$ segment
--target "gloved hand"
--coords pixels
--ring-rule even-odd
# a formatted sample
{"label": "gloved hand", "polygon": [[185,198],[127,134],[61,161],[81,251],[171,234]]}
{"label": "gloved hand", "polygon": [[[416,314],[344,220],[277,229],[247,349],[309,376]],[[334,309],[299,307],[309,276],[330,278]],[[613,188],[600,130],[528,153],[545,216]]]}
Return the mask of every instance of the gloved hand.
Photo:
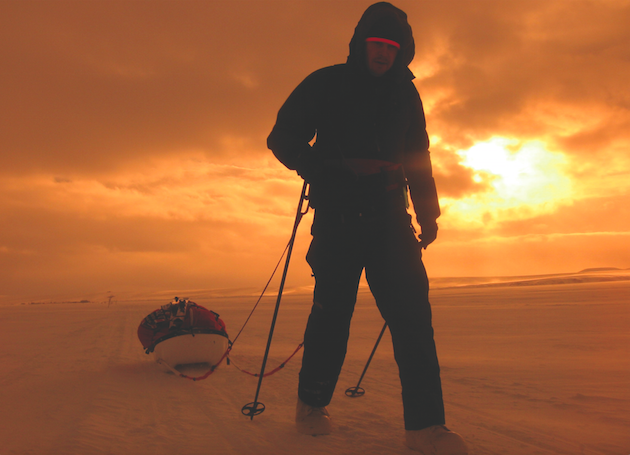
{"label": "gloved hand", "polygon": [[437,222],[429,223],[431,222],[425,222],[421,225],[421,229],[422,233],[419,236],[419,248],[425,249],[437,238],[437,234],[438,230]]}
{"label": "gloved hand", "polygon": [[308,145],[300,155],[299,154],[296,170],[299,176],[309,183],[312,183],[317,180],[320,180],[324,171],[324,164],[322,159],[319,154],[312,150]]}

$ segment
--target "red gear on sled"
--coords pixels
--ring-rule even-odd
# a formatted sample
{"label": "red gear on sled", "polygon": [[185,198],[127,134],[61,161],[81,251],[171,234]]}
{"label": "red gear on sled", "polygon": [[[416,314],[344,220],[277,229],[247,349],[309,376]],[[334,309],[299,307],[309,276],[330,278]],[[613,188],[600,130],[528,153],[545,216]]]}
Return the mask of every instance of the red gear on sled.
{"label": "red gear on sled", "polygon": [[199,329],[212,330],[225,335],[227,338],[226,326],[218,314],[210,310],[187,299],[179,299],[176,297],[174,301],[154,311],[142,320],[137,331],[139,339],[145,349],[151,349],[163,338],[173,334],[188,330]]}

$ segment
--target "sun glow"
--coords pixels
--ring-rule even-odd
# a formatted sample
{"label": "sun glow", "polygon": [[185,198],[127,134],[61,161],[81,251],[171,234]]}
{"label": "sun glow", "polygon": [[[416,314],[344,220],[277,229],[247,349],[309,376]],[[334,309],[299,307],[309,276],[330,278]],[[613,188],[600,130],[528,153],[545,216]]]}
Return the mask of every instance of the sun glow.
{"label": "sun glow", "polygon": [[472,194],[462,199],[442,201],[451,215],[468,223],[475,221],[487,224],[489,220],[498,220],[515,219],[550,211],[561,201],[569,198],[571,194],[571,182],[564,172],[566,160],[562,154],[548,151],[542,142],[536,141],[526,142],[500,137],[496,137],[487,141],[478,143],[466,150],[460,150],[456,152],[461,158],[460,165],[470,168],[473,172],[473,180],[478,183],[486,183],[489,191]]}

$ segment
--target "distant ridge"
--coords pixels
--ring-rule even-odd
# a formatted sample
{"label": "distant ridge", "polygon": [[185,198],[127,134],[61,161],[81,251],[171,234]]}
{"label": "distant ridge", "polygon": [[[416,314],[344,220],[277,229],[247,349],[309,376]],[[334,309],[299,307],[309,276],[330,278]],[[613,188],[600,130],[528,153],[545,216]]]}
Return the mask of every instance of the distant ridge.
{"label": "distant ridge", "polygon": [[[576,272],[535,275],[505,276],[434,277],[430,277],[431,290],[445,289],[488,288],[575,284],[602,282],[625,282],[630,281],[630,268],[604,267],[588,268]],[[162,290],[126,292],[122,291],[116,293],[116,300],[110,303],[137,302],[147,303],[154,302],[156,306],[169,302],[175,295],[187,297],[200,303],[206,301],[232,299],[255,299],[260,296],[261,289],[252,287],[235,288]],[[90,295],[76,296],[66,296],[44,297],[40,296],[20,297],[15,297],[0,295],[0,306],[8,305],[75,304],[107,304],[109,297],[114,295],[107,293],[95,293]],[[286,297],[301,299],[309,299],[312,292],[312,285],[289,287],[285,289]],[[362,282],[358,292],[369,293],[369,289],[366,283]],[[270,292],[264,297],[268,299],[275,299],[275,292]]]}
{"label": "distant ridge", "polygon": [[630,281],[630,269],[624,269],[612,267],[603,267],[601,268],[588,268],[575,273],[554,274],[534,276],[494,277],[443,278],[437,278],[432,280],[434,289],[475,288],[531,286],[572,284],[602,282],[609,282]]}
{"label": "distant ridge", "polygon": [[582,273],[597,272],[612,271],[616,271],[629,270],[627,269],[623,269],[612,267],[603,267],[599,268],[590,268],[584,269],[576,273]]}

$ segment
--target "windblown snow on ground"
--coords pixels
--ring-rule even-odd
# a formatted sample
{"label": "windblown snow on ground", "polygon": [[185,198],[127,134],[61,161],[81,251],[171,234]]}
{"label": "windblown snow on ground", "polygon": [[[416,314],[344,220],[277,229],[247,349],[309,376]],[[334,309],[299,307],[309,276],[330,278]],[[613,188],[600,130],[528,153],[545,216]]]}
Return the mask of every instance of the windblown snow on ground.
{"label": "windblown snow on ground", "polygon": [[[166,372],[144,353],[135,332],[143,317],[176,296],[94,302],[2,305],[0,396],[2,411],[0,430],[0,455],[95,454],[225,454],[300,455],[329,454],[414,454],[404,446],[400,387],[388,332],[382,342],[362,384],[367,393],[362,398],[347,398],[343,390],[356,384],[383,323],[368,292],[361,291],[352,327],[348,356],[330,409],[335,425],[334,434],[317,438],[295,434],[293,421],[301,353],[277,373],[263,380],[259,399],[267,410],[252,420],[241,413],[241,407],[253,401],[258,380],[234,367],[256,372],[260,369],[275,299],[266,296],[237,341],[231,355],[232,365],[223,364],[207,380],[191,381]],[[626,455],[630,454],[630,284],[626,274],[592,273],[581,276],[618,276],[617,280],[561,279],[524,285],[502,281],[502,285],[484,286],[464,281],[468,286],[437,288],[431,292],[437,343],[441,363],[448,426],[462,434],[475,454],[518,455]],[[308,293],[297,292],[284,295],[266,371],[273,369],[290,355],[300,342],[311,302]],[[233,339],[256,301],[256,297],[229,296],[209,298],[201,291],[185,296],[221,314]],[[205,373],[203,366],[181,370],[192,375]]]}

